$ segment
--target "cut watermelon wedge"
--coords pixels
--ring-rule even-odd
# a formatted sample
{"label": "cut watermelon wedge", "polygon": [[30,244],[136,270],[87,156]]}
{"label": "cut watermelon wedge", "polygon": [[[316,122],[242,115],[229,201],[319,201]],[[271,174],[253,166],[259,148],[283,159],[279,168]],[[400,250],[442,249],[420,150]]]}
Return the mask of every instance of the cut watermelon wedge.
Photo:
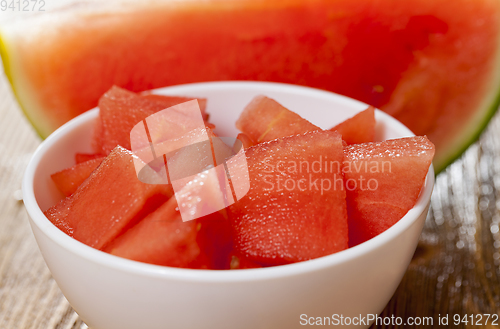
{"label": "cut watermelon wedge", "polygon": [[300,84],[328,90],[346,95],[382,109],[404,123],[417,135],[427,135],[436,146],[435,168],[438,173],[476,139],[498,106],[500,85],[500,0],[418,0],[396,1],[349,0],[211,1],[185,1],[125,2],[121,6],[95,2],[93,6],[76,6],[12,22],[1,27],[1,53],[4,67],[21,106],[41,136],[45,137],[57,127],[71,118],[97,105],[98,98],[114,84],[133,91],[141,91],[163,86],[193,82],[220,80],[260,80]]}
{"label": "cut watermelon wedge", "polygon": [[[140,182],[136,175],[133,162],[134,154],[118,146],[104,159],[102,163],[78,189],[69,197],[63,200],[58,204],[48,209],[45,214],[58,228],[78,240],[92,247],[99,249],[105,246],[126,229],[154,210],[172,195],[171,189],[162,185],[151,185]],[[95,200],[101,201],[97,204]]]}
{"label": "cut watermelon wedge", "polygon": [[87,153],[76,153],[75,156],[75,160],[76,164],[82,163],[91,160],[99,158],[102,158],[103,156],[102,154],[98,154],[92,153],[93,154]]}
{"label": "cut watermelon wedge", "polygon": [[[155,96],[148,95],[142,96],[118,87],[114,86],[101,97],[99,101],[99,110],[100,127],[96,129],[100,132],[95,134],[95,138],[101,138],[101,142],[95,142],[94,145],[101,145],[101,150],[94,150],[103,154],[107,154],[118,145],[119,145],[131,151],[130,133],[133,127],[143,120],[160,111],[173,106],[193,99],[194,98]],[[202,105],[199,110],[204,115],[206,101],[202,100]]]}
{"label": "cut watermelon wedge", "polygon": [[276,101],[265,96],[257,96],[246,106],[236,123],[236,127],[245,134],[253,141],[259,143],[273,140],[275,139],[308,132],[313,131],[321,130],[320,128],[293,112],[283,106]]}
{"label": "cut watermelon wedge", "polygon": [[369,108],[344,121],[329,130],[336,131],[341,134],[344,141],[348,144],[354,144],[374,142],[376,121],[375,118],[375,110],[373,107],[369,107]]}
{"label": "cut watermelon wedge", "polygon": [[370,239],[383,232],[400,220],[416,203],[423,185],[435,151],[434,145],[425,137],[415,137],[389,140],[382,142],[351,145],[344,148],[345,161],[343,169],[345,180],[349,229],[349,246],[354,246]]}
{"label": "cut watermelon wedge", "polygon": [[279,265],[312,259],[334,253],[346,249],[348,241],[345,193],[341,170],[343,160],[342,139],[338,133],[327,131],[317,131],[296,135],[258,144],[246,150],[250,183],[250,190],[244,197],[228,208],[233,227],[236,251],[254,262],[265,265]]}
{"label": "cut watermelon wedge", "polygon": [[104,157],[98,157],[84,162],[78,163],[74,166],[63,170],[58,172],[51,175],[51,178],[58,188],[65,196],[69,196],[74,193],[77,189],[90,175],[101,163]]}
{"label": "cut watermelon wedge", "polygon": [[159,265],[181,267],[186,267],[200,254],[200,250],[196,242],[197,233],[196,226],[196,222],[183,222],[177,207],[177,202],[175,198],[171,198],[161,206],[123,234],[111,242],[104,250],[114,255],[138,261]]}

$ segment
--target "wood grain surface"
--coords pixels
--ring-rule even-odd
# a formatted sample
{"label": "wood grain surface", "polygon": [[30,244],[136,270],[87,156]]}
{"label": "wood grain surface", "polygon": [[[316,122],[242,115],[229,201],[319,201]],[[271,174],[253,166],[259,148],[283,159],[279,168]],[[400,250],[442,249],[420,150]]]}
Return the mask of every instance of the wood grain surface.
{"label": "wood grain surface", "polygon": [[[430,212],[415,255],[402,282],[380,317],[400,317],[405,321],[411,317],[431,317],[434,325],[374,325],[373,328],[470,328],[471,324],[454,325],[452,315],[500,314],[500,116],[497,115],[479,141],[469,148],[462,158],[437,177]],[[0,80],[0,329],[54,329],[87,328],[66,300],[55,283],[40,254],[28,223],[27,215],[21,200],[21,182],[24,170],[37,145],[41,142],[23,115],[15,101],[10,87],[2,73]],[[438,325],[438,316],[449,315],[449,325]]]}

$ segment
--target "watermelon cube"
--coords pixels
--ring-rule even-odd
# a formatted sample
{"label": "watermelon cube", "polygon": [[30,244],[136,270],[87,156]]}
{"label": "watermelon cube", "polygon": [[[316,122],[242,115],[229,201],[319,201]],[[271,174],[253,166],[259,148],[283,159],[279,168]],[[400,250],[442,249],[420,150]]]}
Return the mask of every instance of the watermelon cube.
{"label": "watermelon cube", "polygon": [[104,155],[96,153],[88,154],[90,153],[76,153],[75,156],[75,160],[76,164],[82,163],[87,161],[99,158],[104,158]]}
{"label": "watermelon cube", "polygon": [[[139,95],[145,99],[149,100],[158,104],[164,109],[178,104],[186,102],[194,98],[179,96],[168,96],[148,93],[144,93]],[[199,105],[200,110],[204,119],[204,120],[208,120],[208,115],[206,112],[206,108],[207,100],[203,98],[197,98]]]}
{"label": "watermelon cube", "polygon": [[172,195],[171,187],[163,185],[151,185],[140,182],[137,178],[133,162],[134,156],[130,151],[118,146],[104,159],[102,163],[76,191],[70,196],[46,211],[45,215],[59,228],[76,239],[94,248],[101,249],[126,229],[137,222],[155,209]]}
{"label": "watermelon cube", "polygon": [[300,134],[311,131],[322,130],[300,116],[284,107],[274,100],[264,96],[257,96],[246,106],[236,123],[236,127],[250,138],[254,143],[258,143],[272,140],[277,138]]}
{"label": "watermelon cube", "polygon": [[112,254],[118,256],[133,260],[159,265],[179,267],[188,267],[191,262],[200,254],[200,250],[196,241],[197,233],[196,222],[183,222],[177,207],[177,202],[175,198],[170,199],[131,228],[111,242],[108,246],[104,248],[104,251]]}
{"label": "watermelon cube", "polygon": [[241,142],[244,149],[246,149],[256,144],[249,136],[244,133],[240,133],[237,135],[237,139]]}
{"label": "watermelon cube", "polygon": [[65,196],[69,196],[74,193],[77,189],[90,175],[102,162],[104,157],[101,156],[84,162],[78,163],[76,165],[58,172],[51,175],[51,178],[58,188]]}
{"label": "watermelon cube", "polygon": [[342,135],[342,139],[349,145],[353,144],[373,142],[375,135],[375,127],[376,123],[375,116],[375,111],[374,107],[370,106],[369,108],[361,112],[330,129],[331,131],[336,131]]}
{"label": "watermelon cube", "polygon": [[99,116],[100,122],[96,123],[95,131],[97,135],[95,138],[101,138],[100,142],[94,142],[93,145],[100,145],[101,149],[98,153],[107,154],[118,145],[130,150],[130,133],[132,129],[136,124],[157,112],[190,99],[181,97],[172,97],[162,96],[160,97],[142,96],[118,87],[114,86],[99,99]]}
{"label": "watermelon cube", "polygon": [[312,259],[346,249],[348,245],[346,202],[342,172],[343,153],[341,136],[337,132],[323,131],[316,131],[298,135],[291,136],[256,145],[246,150],[250,183],[250,189],[246,195],[229,208],[230,216],[233,227],[236,251],[244,257],[263,265],[279,265]]}
{"label": "watermelon cube", "polygon": [[411,137],[380,142],[351,145],[344,148],[345,161],[343,169],[345,180],[349,229],[349,246],[355,246],[383,232],[400,220],[415,204],[422,188],[435,151],[434,145],[425,137]]}

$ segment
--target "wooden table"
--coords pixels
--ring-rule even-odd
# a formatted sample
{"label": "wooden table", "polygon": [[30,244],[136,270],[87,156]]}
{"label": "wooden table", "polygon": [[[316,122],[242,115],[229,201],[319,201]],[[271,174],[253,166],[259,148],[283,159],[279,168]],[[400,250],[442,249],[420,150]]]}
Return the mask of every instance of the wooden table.
{"label": "wooden table", "polygon": [[[400,317],[405,320],[411,317],[432,317],[435,327],[467,328],[472,326],[463,324],[455,326],[452,320],[453,315],[500,314],[500,115],[497,115],[479,141],[468,149],[464,156],[437,177],[430,212],[415,255],[401,284],[381,316]],[[0,329],[21,329],[28,328],[53,329],[88,328],[72,309],[54,281],[40,254],[28,223],[27,215],[20,197],[21,182],[24,170],[33,152],[40,141],[21,112],[3,74],[0,78],[0,306]],[[450,315],[449,325],[437,326],[438,316]],[[374,327],[394,328],[399,326],[383,325]]]}

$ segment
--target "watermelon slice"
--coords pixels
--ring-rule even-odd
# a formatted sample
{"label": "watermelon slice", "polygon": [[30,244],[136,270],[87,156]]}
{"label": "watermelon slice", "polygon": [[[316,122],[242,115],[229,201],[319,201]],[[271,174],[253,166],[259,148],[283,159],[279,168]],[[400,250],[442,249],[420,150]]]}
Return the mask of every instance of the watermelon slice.
{"label": "watermelon slice", "polygon": [[136,92],[181,83],[219,80],[261,80],[300,84],[328,90],[349,96],[379,108],[399,119],[417,135],[427,135],[436,146],[435,168],[438,172],[463,151],[481,132],[498,105],[500,84],[500,2],[496,0],[421,0],[391,1],[353,0],[209,1],[185,1],[125,2],[117,7],[95,1],[92,6],[76,6],[5,24],[1,27],[1,51],[4,67],[21,106],[42,138],[71,118],[97,105],[99,97],[114,84]]}
{"label": "watermelon slice", "polygon": [[268,141],[278,138],[322,129],[314,125],[294,112],[289,110],[274,100],[264,96],[257,96],[246,106],[236,123],[236,127],[245,134],[253,141],[257,143]]}
{"label": "watermelon slice", "polygon": [[69,196],[74,193],[77,189],[103,161],[103,157],[98,157],[84,162],[78,163],[74,166],[63,170],[58,172],[51,175],[51,178],[58,188],[65,196]]}
{"label": "watermelon slice", "polygon": [[375,143],[369,143],[346,146],[344,150],[345,160],[343,170],[345,178],[349,227],[349,246],[355,246],[383,232],[400,220],[416,203],[424,182],[435,151],[434,145],[425,137],[411,137]]}
{"label": "watermelon slice", "polygon": [[343,159],[342,140],[338,133],[327,131],[316,131],[261,143],[246,150],[250,183],[250,189],[247,195],[228,208],[233,227],[236,251],[255,262],[267,265],[278,265],[311,259],[330,254],[347,248],[347,223],[345,193],[343,186],[343,177],[341,172]]}
{"label": "watermelon slice", "polygon": [[353,117],[346,120],[334,127],[329,130],[336,131],[342,135],[342,139],[348,144],[354,144],[365,143],[374,141],[375,133],[375,127],[376,123],[375,118],[375,110],[372,106],[367,109],[357,114]]}
{"label": "watermelon slice", "polygon": [[102,163],[78,189],[73,194],[45,212],[46,217],[63,231],[78,240],[92,247],[100,249],[105,246],[128,227],[136,223],[145,216],[154,210],[172,195],[171,189],[163,185],[151,185],[140,182],[136,175],[133,162],[133,154],[121,147],[116,147]]}
{"label": "watermelon slice", "polygon": [[183,222],[177,207],[177,202],[175,198],[170,198],[169,200],[134,226],[111,242],[104,250],[105,251],[114,255],[138,261],[159,265],[179,267],[186,267],[200,254],[200,250],[196,241],[197,233],[196,226],[196,222]]}

